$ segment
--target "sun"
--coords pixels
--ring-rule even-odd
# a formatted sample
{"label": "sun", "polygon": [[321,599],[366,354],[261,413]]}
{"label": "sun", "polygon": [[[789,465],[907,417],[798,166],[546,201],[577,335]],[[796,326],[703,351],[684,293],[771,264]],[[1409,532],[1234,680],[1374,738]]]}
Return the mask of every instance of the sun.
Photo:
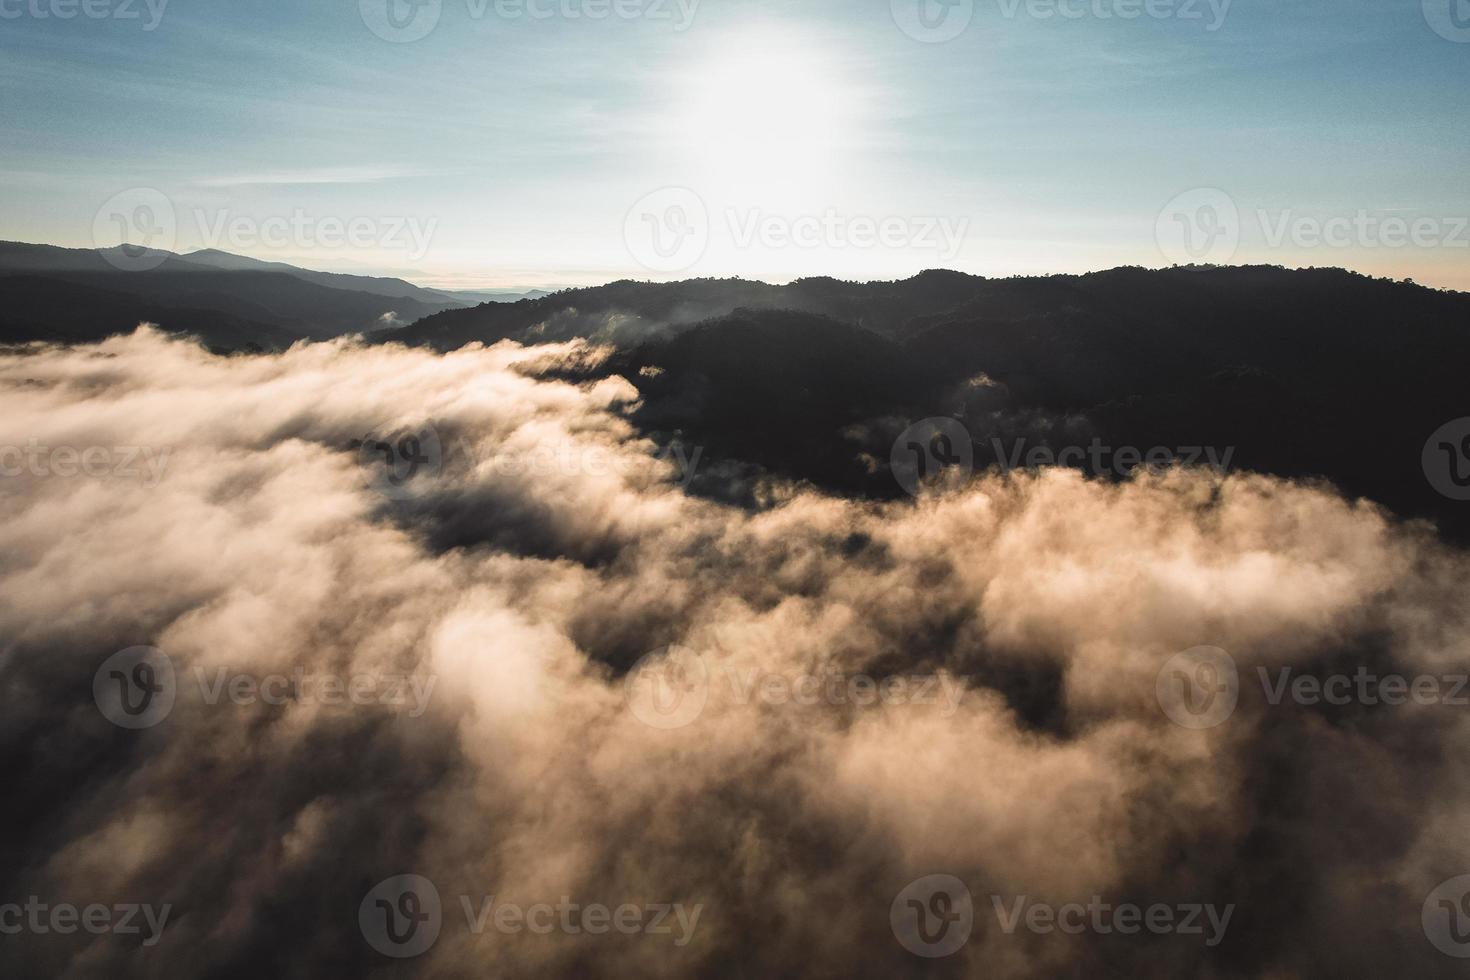
{"label": "sun", "polygon": [[690,71],[679,126],[707,184],[716,193],[739,197],[784,197],[827,187],[840,170],[844,145],[854,132],[856,103],[852,88],[828,54],[810,44],[769,33],[759,33],[723,45]]}

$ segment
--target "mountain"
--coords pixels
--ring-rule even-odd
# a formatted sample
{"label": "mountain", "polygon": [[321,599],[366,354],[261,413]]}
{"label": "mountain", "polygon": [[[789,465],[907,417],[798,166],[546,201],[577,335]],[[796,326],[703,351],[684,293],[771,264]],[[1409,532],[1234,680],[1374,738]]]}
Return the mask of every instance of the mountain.
{"label": "mountain", "polygon": [[178,257],[174,253],[160,250],[118,246],[105,249],[86,249],[4,241],[0,241],[0,275],[17,273],[108,272],[120,271],[118,257],[133,261],[146,258],[150,263],[176,261]]}
{"label": "mountain", "polygon": [[0,344],[39,341],[83,343],[134,330],[142,322],[188,326],[187,330],[212,348],[229,351],[285,349],[298,339],[296,333],[262,322],[209,309],[162,305],[141,296],[60,279],[26,275],[0,275]]}
{"label": "mountain", "polygon": [[409,298],[428,305],[468,305],[467,301],[447,292],[422,288],[401,279],[313,271],[284,263],[269,262],[212,249],[205,249],[183,254],[180,258],[189,263],[229,271],[257,271],[282,272],[319,285],[392,298]]}
{"label": "mountain", "polygon": [[660,333],[675,332],[697,322],[741,308],[802,311],[858,325],[887,336],[898,337],[913,318],[949,308],[979,294],[988,280],[955,272],[931,271],[901,282],[850,283],[828,278],[808,278],[782,287],[739,279],[702,279],[671,283],[620,281],[603,286],[562,291],[523,302],[444,311],[383,337],[446,351],[477,341],[491,343],[504,339],[532,342],[586,337],[621,344],[633,343]]}
{"label": "mountain", "polygon": [[1091,448],[1169,449],[1174,458],[1207,462],[1206,449],[1230,468],[1333,483],[1406,516],[1433,519],[1450,537],[1470,541],[1470,510],[1434,490],[1420,461],[1426,439],[1445,422],[1470,415],[1461,374],[1470,356],[1470,296],[1330,269],[1180,267],[1160,270],[1124,268],[1094,274],[994,280],[936,271],[900,282],[856,284],[816,278],[781,287],[730,279],[659,284],[623,282],[507,305],[443,312],[379,338],[449,350],[470,341],[594,339],[618,348],[599,372],[627,377],[644,395],[634,421],[657,438],[706,448],[704,492],[744,500],[761,472],[806,481],[837,491],[890,498],[903,492],[887,467],[895,439],[910,421],[953,417],[970,432],[976,468],[1024,463],[1027,452],[1072,450],[1073,461],[1094,475],[1116,480],[1128,461],[1111,452],[1076,459]]}
{"label": "mountain", "polygon": [[1078,455],[1093,446],[1167,449],[1178,459],[1208,451],[1229,468],[1332,483],[1405,516],[1434,519],[1451,538],[1470,541],[1470,511],[1431,486],[1421,460],[1425,440],[1444,423],[1470,415],[1459,374],[1470,357],[1470,296],[1331,269],[1232,267],[1122,268],[1093,274],[989,279],[936,269],[898,282],[851,283],[816,277],[779,286],[730,278],[661,283],[629,281],[471,307],[382,294],[407,282],[325,274],[218,253],[156,253],[157,269],[123,273],[99,251],[0,242],[0,342],[97,339],[147,320],[226,350],[278,350],[295,341],[368,331],[373,340],[450,350],[472,342],[592,340],[615,348],[595,374],[621,374],[641,390],[633,421],[656,440],[702,447],[707,454],[694,491],[749,502],[765,475],[807,481],[838,492],[890,498],[903,492],[888,467],[895,440],[909,423],[927,418],[952,418],[967,430],[976,467],[1024,465],[1028,454],[1041,449],[1107,480],[1121,477],[1127,460]]}
{"label": "mountain", "polygon": [[[10,311],[0,317],[0,343],[62,335],[71,340],[97,339],[111,332],[122,311],[146,310],[163,329],[225,339],[234,344],[276,349],[300,339],[325,339],[350,333],[364,333],[415,320],[462,304],[451,298],[426,299],[412,295],[388,295],[399,281],[320,273],[218,253],[182,255],[158,251],[148,253],[150,268],[127,272],[116,262],[118,250],[69,249],[50,246],[0,242],[0,306]],[[56,284],[82,289],[80,302],[47,309],[45,297],[58,295]],[[38,277],[54,284],[43,288]],[[111,307],[101,299],[110,295]]]}
{"label": "mountain", "polygon": [[503,290],[447,290],[441,292],[468,305],[477,305],[487,303],[513,303],[525,299],[537,299],[551,295],[552,291],[537,289],[527,291]]}

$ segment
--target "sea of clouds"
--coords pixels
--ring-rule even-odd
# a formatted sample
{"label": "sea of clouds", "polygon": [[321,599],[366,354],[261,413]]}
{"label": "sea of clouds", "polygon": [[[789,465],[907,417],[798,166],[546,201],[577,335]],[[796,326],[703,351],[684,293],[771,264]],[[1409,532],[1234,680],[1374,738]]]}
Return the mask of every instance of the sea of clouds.
{"label": "sea of clouds", "polygon": [[[1452,976],[1464,966],[1428,941],[1420,914],[1436,884],[1470,870],[1470,717],[1447,704],[1276,706],[1250,693],[1258,667],[1463,673],[1470,645],[1469,560],[1432,533],[1322,487],[1184,467],[1109,484],[1061,470],[991,475],[883,505],[773,482],[756,511],[687,495],[678,463],[626,420],[639,395],[631,380],[557,381],[605,353],[583,344],[474,346],[448,355],[347,341],[302,345],[278,356],[217,356],[188,341],[143,329],[90,347],[24,347],[0,355],[0,444],[45,462],[0,477],[1,902],[144,903],[172,910],[160,936],[26,931],[0,936],[6,975],[91,977],[360,976],[784,976],[1163,977]],[[1000,929],[990,900],[1234,905],[1224,941],[1207,948],[1198,936]],[[1159,706],[1158,674],[1176,653],[1204,645],[1226,650],[1241,671],[1239,707],[1213,728],[1185,728]],[[891,906],[911,881],[936,873],[955,876],[974,894],[974,932],[951,956],[926,960],[900,941]],[[433,881],[444,907],[436,941],[410,960],[383,955],[358,915],[373,888],[399,874]],[[474,928],[461,909],[494,903],[681,907],[672,932]],[[178,692],[166,718],[136,729],[110,721],[93,684],[110,656],[143,645],[168,657]],[[432,431],[439,446],[423,473],[389,493],[366,459],[380,434]],[[367,678],[364,697],[327,697],[300,677]],[[249,680],[296,678],[292,697],[252,696]],[[247,677],[231,697],[217,681]],[[131,449],[139,476],[118,471]]]}

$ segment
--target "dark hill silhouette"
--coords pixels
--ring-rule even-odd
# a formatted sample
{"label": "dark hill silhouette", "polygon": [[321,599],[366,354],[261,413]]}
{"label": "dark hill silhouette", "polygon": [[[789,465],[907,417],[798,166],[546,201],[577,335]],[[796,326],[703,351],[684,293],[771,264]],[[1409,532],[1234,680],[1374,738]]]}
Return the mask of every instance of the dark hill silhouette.
{"label": "dark hill silhouette", "polygon": [[[1438,495],[1421,470],[1423,443],[1443,422],[1470,415],[1470,396],[1459,376],[1470,359],[1470,296],[1328,269],[1247,268],[1119,269],[1091,275],[990,280],[933,272],[899,283],[854,284],[809,279],[783,287],[725,279],[664,284],[616,283],[599,289],[567,291],[537,302],[445,313],[385,336],[444,348],[470,340],[598,338],[622,347],[603,369],[630,378],[645,395],[636,421],[656,437],[707,447],[705,491],[742,499],[749,481],[714,477],[758,469],[848,492],[888,498],[902,493],[887,467],[893,440],[908,422],[935,416],[959,418],[973,436],[977,467],[996,465],[1034,447],[1103,446],[1230,452],[1230,467],[1332,482],[1349,494],[1366,496],[1405,516],[1432,518],[1455,538],[1470,539],[1470,507]],[[682,321],[680,310],[709,312],[704,319]],[[1113,477],[1115,460],[1108,456],[1098,475]]]}
{"label": "dark hill silhouette", "polygon": [[138,296],[68,281],[31,276],[0,277],[0,343],[16,343],[39,340],[68,343],[94,342],[112,335],[132,332],[140,322],[166,324],[199,337],[207,346],[224,351],[285,349],[297,339],[295,334],[268,324],[244,319],[214,310],[160,305]]}
{"label": "dark hill silhouette", "polygon": [[931,271],[901,282],[851,283],[828,278],[801,279],[784,287],[738,279],[701,279],[670,283],[619,281],[604,286],[560,291],[545,297],[511,304],[492,304],[440,313],[380,338],[448,351],[472,342],[494,343],[505,338],[529,343],[585,337],[631,345],[660,333],[674,332],[707,319],[727,314],[737,308],[800,311],[858,325],[886,336],[899,337],[913,318],[949,308],[977,295],[987,280],[955,272]]}
{"label": "dark hill silhouette", "polygon": [[[380,329],[420,318],[460,303],[448,298],[429,302],[410,296],[383,296],[396,280],[373,280],[373,291],[324,285],[311,277],[328,276],[277,264],[240,260],[237,268],[222,269],[170,253],[156,251],[157,268],[123,272],[98,251],[0,242],[0,304],[14,304],[16,311],[3,317],[8,329],[0,341],[31,339],[51,328],[62,328],[73,338],[96,339],[102,327],[87,327],[87,316],[104,311],[79,301],[74,310],[52,310],[35,319],[36,282],[18,283],[16,277],[42,278],[92,291],[129,296],[127,308],[146,307],[162,328],[205,336],[238,337],[240,343],[270,349],[297,339],[319,339]],[[267,328],[250,334],[251,323]],[[27,308],[29,320],[18,312]],[[363,277],[344,277],[344,283]]]}

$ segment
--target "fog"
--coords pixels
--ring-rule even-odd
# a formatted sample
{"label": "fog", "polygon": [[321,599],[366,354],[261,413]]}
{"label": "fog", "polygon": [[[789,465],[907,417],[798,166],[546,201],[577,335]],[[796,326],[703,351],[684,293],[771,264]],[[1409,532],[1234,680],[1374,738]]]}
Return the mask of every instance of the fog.
{"label": "fog", "polygon": [[[300,345],[281,355],[224,357],[145,328],[93,346],[12,348],[0,358],[0,720],[5,786],[0,902],[147,903],[172,909],[160,935],[32,934],[0,942],[13,976],[779,976],[1168,977],[1447,976],[1460,965],[1426,940],[1420,913],[1436,884],[1470,870],[1466,710],[1444,703],[1270,704],[1260,673],[1464,674],[1469,562],[1432,532],[1323,486],[1182,467],[1110,484],[1066,470],[977,475],[893,504],[846,499],[771,478],[751,509],[686,494],[689,467],[722,463],[663,451],[630,424],[639,379],[553,380],[607,355],[589,344],[471,346],[449,355],[348,341]],[[1234,906],[1223,935],[1005,930],[994,905],[1033,902]],[[915,956],[891,912],[903,889],[933,874],[954,875],[973,895],[974,932],[946,958]],[[358,915],[370,891],[399,874],[431,880],[442,903],[434,942],[413,958],[383,956]],[[1186,727],[1160,702],[1160,676],[1173,657],[1204,646],[1223,651],[1239,673],[1238,706],[1210,727]],[[513,930],[470,915],[492,904],[668,907],[660,928]],[[138,647],[173,677],[167,714],[127,728],[105,698],[109,658]],[[410,479],[377,463],[383,447],[415,462]]]}

